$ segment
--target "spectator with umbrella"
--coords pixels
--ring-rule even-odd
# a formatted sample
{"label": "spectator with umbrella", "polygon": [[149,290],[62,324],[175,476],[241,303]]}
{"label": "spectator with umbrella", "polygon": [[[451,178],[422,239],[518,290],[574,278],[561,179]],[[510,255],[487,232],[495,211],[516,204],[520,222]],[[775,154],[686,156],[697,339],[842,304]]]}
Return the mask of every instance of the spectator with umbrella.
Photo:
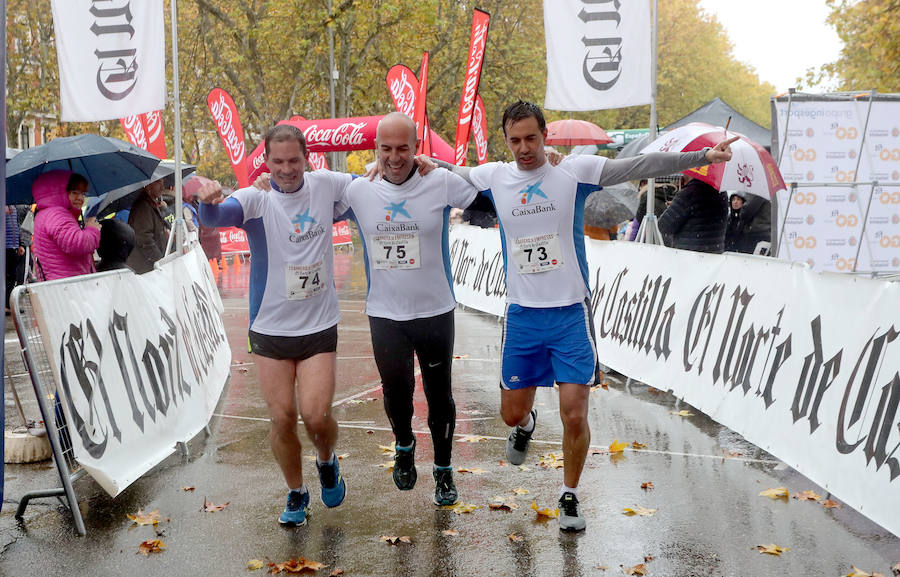
{"label": "spectator with umbrella", "polygon": [[658,226],[667,246],[679,249],[710,253],[724,253],[725,233],[728,210],[728,203],[726,195],[703,181],[685,175],[686,184],[676,194],[674,199],[659,219]]}
{"label": "spectator with umbrella", "polygon": [[134,229],[135,245],[128,258],[127,263],[136,273],[142,274],[153,270],[154,263],[165,256],[170,229],[163,213],[167,204],[162,200],[163,180],[159,178],[144,186],[142,192],[132,206],[127,223]]}

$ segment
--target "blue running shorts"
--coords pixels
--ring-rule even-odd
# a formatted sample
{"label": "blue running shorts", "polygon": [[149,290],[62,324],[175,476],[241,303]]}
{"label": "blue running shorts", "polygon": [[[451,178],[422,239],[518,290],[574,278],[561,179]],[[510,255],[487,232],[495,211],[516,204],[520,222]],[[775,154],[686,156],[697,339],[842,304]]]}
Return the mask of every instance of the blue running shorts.
{"label": "blue running shorts", "polygon": [[599,371],[590,301],[586,301],[563,307],[543,308],[524,307],[516,304],[507,305],[503,328],[502,349],[501,387],[507,390],[541,386],[550,387],[554,382],[593,385]]}

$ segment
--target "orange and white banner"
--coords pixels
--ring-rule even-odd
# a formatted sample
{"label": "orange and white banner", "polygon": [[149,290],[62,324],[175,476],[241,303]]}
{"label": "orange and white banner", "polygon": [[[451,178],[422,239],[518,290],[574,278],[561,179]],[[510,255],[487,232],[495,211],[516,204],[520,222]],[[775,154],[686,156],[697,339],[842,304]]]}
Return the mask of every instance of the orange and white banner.
{"label": "orange and white banner", "polygon": [[490,21],[490,14],[475,8],[473,16],[465,78],[459,107],[455,146],[455,164],[463,167],[466,163],[466,159],[473,113],[483,64]]}

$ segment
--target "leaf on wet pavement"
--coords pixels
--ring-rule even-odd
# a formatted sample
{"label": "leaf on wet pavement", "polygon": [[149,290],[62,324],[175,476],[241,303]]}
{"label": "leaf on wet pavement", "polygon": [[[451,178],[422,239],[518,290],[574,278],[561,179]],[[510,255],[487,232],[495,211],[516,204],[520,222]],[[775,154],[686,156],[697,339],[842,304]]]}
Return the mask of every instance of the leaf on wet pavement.
{"label": "leaf on wet pavement", "polygon": [[771,488],[760,492],[759,495],[760,496],[768,497],[772,499],[782,499],[786,501],[788,499],[789,493],[788,489],[785,487],[779,487],[777,488]]}
{"label": "leaf on wet pavement", "polygon": [[623,509],[623,513],[627,516],[652,516],[658,509],[653,509],[647,508],[640,506],[636,506],[633,508],[627,508]]}
{"label": "leaf on wet pavement", "polygon": [[377,399],[373,397],[368,397],[370,398],[353,399],[349,401],[349,404],[358,405],[366,404],[370,402],[376,401]]}
{"label": "leaf on wet pavement", "polygon": [[654,488],[653,482],[645,482],[641,484],[641,488],[646,491],[647,490],[653,490]]}
{"label": "leaf on wet pavement", "polygon": [[599,564],[598,564],[594,566],[594,569],[601,571],[606,571],[609,567],[605,565]]}
{"label": "leaf on wet pavement", "polygon": [[564,461],[563,454],[550,452],[540,456],[540,460],[538,465],[544,468],[550,468],[559,469],[564,467]]}
{"label": "leaf on wet pavement", "polygon": [[503,460],[499,460],[498,462],[498,466],[500,467],[504,467],[508,466],[508,464],[507,462]]}
{"label": "leaf on wet pavement", "polygon": [[834,500],[828,499],[826,500],[821,501],[821,503],[824,507],[829,509],[836,508],[841,509],[842,505]]}
{"label": "leaf on wet pavement", "polygon": [[525,465],[519,465],[518,468],[521,471],[529,471],[531,470],[530,467],[529,467]]}
{"label": "leaf on wet pavement", "polygon": [[623,452],[626,447],[627,449],[628,444],[623,442],[619,442],[617,438],[610,444],[608,449],[610,453],[616,453]]}
{"label": "leaf on wet pavement", "polygon": [[626,567],[622,566],[624,574],[629,575],[636,575],[643,576],[648,574],[647,569],[645,564],[641,563],[631,567]]}
{"label": "leaf on wet pavement", "polygon": [[316,572],[320,569],[325,568],[324,564],[309,560],[302,557],[293,558],[281,563],[268,563],[269,573],[274,574],[283,572],[288,573],[299,573]]}
{"label": "leaf on wet pavement", "polygon": [[379,467],[383,468],[390,472],[393,470],[394,462],[392,461],[388,461],[379,465]]}
{"label": "leaf on wet pavement", "polygon": [[517,488],[512,490],[513,495],[525,495],[529,493],[529,491],[528,490],[521,487],[517,487]]}
{"label": "leaf on wet pavement", "polygon": [[654,556],[650,555],[645,555],[644,558],[645,563],[648,562],[652,561],[654,558]]}
{"label": "leaf on wet pavement", "polygon": [[482,507],[478,505],[472,504],[460,503],[455,504],[442,507],[442,508],[447,509],[454,511],[458,515],[469,514]]}
{"label": "leaf on wet pavement", "polygon": [[486,441],[486,437],[478,435],[467,435],[457,440],[457,442],[464,443],[478,443]]}
{"label": "leaf on wet pavement", "polygon": [[329,577],[339,577],[344,575],[344,570],[340,568],[337,568],[332,571],[329,575]]}
{"label": "leaf on wet pavement", "polygon": [[392,442],[390,446],[378,445],[378,448],[381,449],[382,453],[387,454],[393,456],[396,451],[396,443]]}
{"label": "leaf on wet pavement", "polygon": [[224,510],[230,503],[230,501],[225,503],[221,505],[215,505],[213,502],[209,501],[204,497],[203,512],[213,513]]}
{"label": "leaf on wet pavement", "polygon": [[149,556],[150,553],[158,553],[167,548],[167,547],[161,540],[157,539],[151,540],[146,540],[141,543],[139,547],[138,553],[142,554],[145,556]]}
{"label": "leaf on wet pavement", "polygon": [[519,542],[523,541],[524,537],[520,535],[513,533],[512,533],[508,535],[508,539],[513,542]]}
{"label": "leaf on wet pavement", "polygon": [[[851,572],[846,577],[884,577],[884,575],[880,573],[876,572],[869,573],[860,569],[855,566],[851,566]],[[895,576],[897,573],[895,570]]]}
{"label": "leaf on wet pavement", "polygon": [[455,530],[451,529],[447,529],[442,531],[442,534],[446,536],[455,536],[459,535],[459,532]]}
{"label": "leaf on wet pavement", "polygon": [[481,475],[489,472],[480,468],[458,468],[457,471],[460,474],[468,474]]}
{"label": "leaf on wet pavement", "polygon": [[247,569],[250,571],[254,571],[262,568],[266,564],[262,560],[256,559],[250,559],[247,564]]}
{"label": "leaf on wet pavement", "polygon": [[762,554],[768,554],[776,556],[780,556],[784,552],[790,551],[790,547],[781,547],[777,545],[773,544],[767,545],[759,545],[755,548]]}
{"label": "leaf on wet pavement", "polygon": [[389,545],[397,545],[403,543],[410,544],[411,540],[409,536],[381,536],[379,541],[385,542]]}
{"label": "leaf on wet pavement", "polygon": [[805,501],[820,501],[822,497],[811,490],[807,490],[799,493],[795,493],[792,498]]}
{"label": "leaf on wet pavement", "polygon": [[532,501],[531,508],[536,512],[538,520],[554,518],[558,518],[559,514],[559,508],[540,508],[535,501]]}
{"label": "leaf on wet pavement", "polygon": [[185,492],[191,492],[195,491],[195,486],[185,486],[181,489]]}
{"label": "leaf on wet pavement", "polygon": [[670,414],[683,417],[687,417],[694,416],[694,413],[693,413],[688,410],[681,410],[679,411],[670,411]]}
{"label": "leaf on wet pavement", "polygon": [[139,508],[138,512],[135,515],[127,514],[127,517],[137,525],[154,525],[158,524],[160,519],[158,509],[153,510],[152,512],[146,513]]}
{"label": "leaf on wet pavement", "polygon": [[632,444],[632,448],[636,450],[645,449],[647,445],[643,443],[641,443],[637,441],[633,441]]}
{"label": "leaf on wet pavement", "polygon": [[506,501],[502,498],[499,500],[495,500],[489,504],[489,510],[499,510],[508,512],[513,510],[518,509],[519,505],[515,503],[510,501]]}

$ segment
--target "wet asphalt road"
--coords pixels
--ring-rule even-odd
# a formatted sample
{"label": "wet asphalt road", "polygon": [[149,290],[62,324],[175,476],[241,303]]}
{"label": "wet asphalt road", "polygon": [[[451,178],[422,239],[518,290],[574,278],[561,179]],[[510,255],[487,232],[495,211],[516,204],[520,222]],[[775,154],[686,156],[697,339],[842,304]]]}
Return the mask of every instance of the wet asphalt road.
{"label": "wet asphalt road", "polygon": [[[0,575],[262,575],[267,570],[247,571],[249,559],[278,562],[301,556],[327,565],[317,576],[341,569],[344,575],[395,576],[545,575],[583,576],[624,574],[623,569],[644,563],[648,575],[694,576],[847,576],[852,565],[888,576],[900,557],[900,540],[849,508],[827,509],[815,502],[773,500],[757,495],[764,489],[786,486],[792,494],[809,489],[828,496],[803,476],[701,414],[683,418],[670,412],[690,408],[665,392],[610,376],[608,391],[598,387],[591,395],[590,421],[596,454],[589,455],[580,490],[588,531],[579,535],[560,534],[555,520],[539,522],[529,506],[555,507],[563,471],[539,466],[542,455],[561,452],[557,397],[552,389],[537,392],[539,422],[525,471],[503,463],[506,428],[498,414],[498,390],[500,326],[495,318],[473,311],[458,309],[454,390],[458,410],[457,437],[476,441],[454,443],[454,466],[484,471],[456,475],[462,502],[482,507],[466,515],[432,505],[431,448],[421,387],[415,395],[419,480],[413,492],[397,492],[384,465],[391,457],[379,447],[392,444],[364,313],[364,275],[359,254],[336,254],[336,282],[341,298],[335,414],[341,425],[338,447],[349,495],[342,507],[327,510],[321,503],[311,458],[313,451],[303,435],[307,483],[314,497],[308,526],[286,530],[276,523],[286,488],[268,449],[266,409],[257,386],[254,359],[246,351],[248,266],[228,268],[219,278],[233,360],[232,377],[210,426],[210,436],[203,433],[189,443],[190,457],[175,453],[113,501],[88,477],[75,483],[88,534],[78,538],[68,511],[51,498],[32,502],[21,525],[12,517],[20,496],[30,489],[57,486],[56,469],[49,463],[7,466],[3,510],[0,516]],[[36,402],[17,354],[10,322],[6,323],[7,381],[17,386],[29,416],[36,416]],[[161,524],[135,527],[125,516],[139,509],[160,511]],[[137,554],[138,544],[159,534],[168,549],[148,557]],[[613,440],[644,443],[647,448],[611,455],[605,450]],[[505,496],[519,507],[511,511],[488,510],[494,496]],[[756,546],[774,544],[791,549],[778,557],[758,553]],[[409,536],[411,543],[391,546],[379,540],[384,535]],[[624,516],[624,507],[658,509],[652,516]],[[7,392],[7,428],[19,421]],[[227,508],[215,513],[202,512],[204,498]],[[515,488],[527,489],[527,495],[511,496]],[[652,491],[640,486],[652,481]]]}

